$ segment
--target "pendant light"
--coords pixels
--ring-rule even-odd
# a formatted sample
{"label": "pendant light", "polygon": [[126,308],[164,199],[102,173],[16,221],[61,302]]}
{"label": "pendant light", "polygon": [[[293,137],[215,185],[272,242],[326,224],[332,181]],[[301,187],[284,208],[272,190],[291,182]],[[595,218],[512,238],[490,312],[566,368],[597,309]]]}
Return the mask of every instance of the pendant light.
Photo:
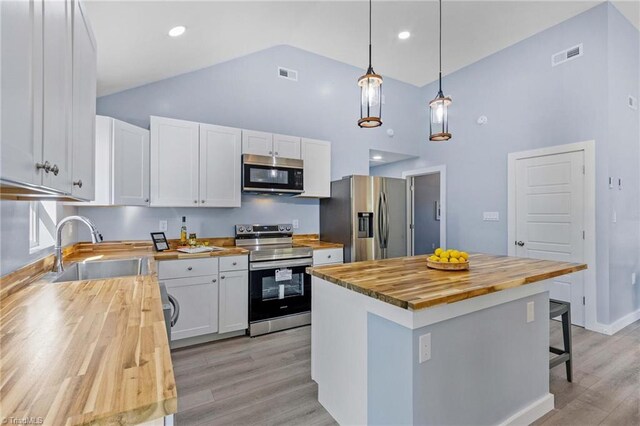
{"label": "pendant light", "polygon": [[360,110],[360,118],[357,125],[363,128],[372,128],[382,126],[381,114],[382,101],[382,76],[376,74],[372,67],[372,55],[371,34],[372,16],[371,12],[372,8],[372,1],[369,0],[369,65],[366,74],[358,79],[358,85],[361,89]]}
{"label": "pendant light", "polygon": [[430,141],[448,141],[452,136],[448,129],[448,108],[452,101],[450,97],[444,97],[442,89],[442,0],[439,0],[439,90],[437,96],[429,103],[430,111]]}

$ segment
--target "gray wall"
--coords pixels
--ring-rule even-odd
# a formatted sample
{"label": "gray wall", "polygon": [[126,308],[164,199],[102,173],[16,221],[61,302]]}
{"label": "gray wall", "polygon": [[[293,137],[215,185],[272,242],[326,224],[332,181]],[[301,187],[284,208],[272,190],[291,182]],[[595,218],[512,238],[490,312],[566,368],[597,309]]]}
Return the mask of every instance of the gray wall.
{"label": "gray wall", "polygon": [[[384,125],[380,128],[362,130],[356,124],[359,112],[357,79],[363,70],[289,46],[278,46],[224,63],[115,94],[98,99],[97,113],[149,128],[149,115],[155,115],[242,128],[328,140],[332,142],[332,178],[337,179],[348,174],[368,174],[368,154],[370,148],[416,154],[420,129],[415,124],[422,111],[422,101],[418,87],[385,78]],[[288,222],[295,218],[301,220],[298,232],[315,233],[319,231],[318,200],[244,196],[240,209],[103,208],[79,208],[80,213],[95,219],[106,239],[148,238],[148,233],[157,230],[159,220],[169,220],[169,236],[175,236],[180,216],[187,215],[195,231],[210,236],[232,236],[232,225],[244,222]],[[299,71],[298,83],[276,77],[278,65]],[[387,128],[394,128],[395,134],[392,139],[386,135]],[[80,238],[88,238],[88,234],[82,233]]]}
{"label": "gray wall", "polygon": [[435,202],[440,200],[440,173],[428,174],[414,177],[414,253],[417,255],[422,254],[433,253],[434,249],[440,246],[440,221],[435,220]]}
{"label": "gray wall", "polygon": [[[447,164],[447,244],[466,250],[507,254],[507,153],[589,140],[596,140],[596,214],[598,322],[608,324],[640,307],[640,286],[631,286],[631,272],[639,270],[640,245],[638,220],[640,183],[638,176],[639,148],[638,112],[625,107],[628,93],[639,97],[638,32],[611,4],[603,4],[447,76],[443,83],[445,93],[454,97],[450,115],[450,129],[454,136],[450,142],[437,144],[427,142],[427,129],[423,132],[419,159],[378,167],[371,173],[386,176],[400,176],[403,171],[438,164]],[[584,56],[556,67],[550,65],[551,54],[579,43],[584,43]],[[621,176],[626,183],[624,191],[609,191],[608,176]],[[482,211],[499,211],[501,222],[482,222]],[[434,97],[437,90],[435,83],[421,89],[425,100]],[[480,127],[475,121],[482,115],[488,116],[488,123]],[[618,214],[618,224],[610,223],[614,207]]]}
{"label": "gray wall", "polygon": [[[466,425],[491,425],[503,423],[512,413],[513,407],[525,408],[549,393],[548,365],[549,319],[548,293],[541,294],[514,301],[431,325],[413,331],[372,314],[368,314],[368,384],[368,422],[372,424]],[[431,333],[431,359],[420,365],[418,353],[420,335]],[[526,323],[526,302],[534,301],[535,321]],[[407,412],[412,413],[412,418],[407,419]]]}

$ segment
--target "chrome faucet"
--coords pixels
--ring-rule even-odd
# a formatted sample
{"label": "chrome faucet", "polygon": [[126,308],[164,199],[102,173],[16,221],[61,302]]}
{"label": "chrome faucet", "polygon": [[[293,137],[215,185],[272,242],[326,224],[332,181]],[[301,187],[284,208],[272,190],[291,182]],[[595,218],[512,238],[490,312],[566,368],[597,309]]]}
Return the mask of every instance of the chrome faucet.
{"label": "chrome faucet", "polygon": [[75,215],[66,217],[59,222],[56,227],[55,256],[54,272],[61,272],[65,269],[63,267],[62,244],[62,231],[67,222],[76,220],[88,226],[90,230],[93,244],[103,241],[103,237],[91,220],[85,217]]}

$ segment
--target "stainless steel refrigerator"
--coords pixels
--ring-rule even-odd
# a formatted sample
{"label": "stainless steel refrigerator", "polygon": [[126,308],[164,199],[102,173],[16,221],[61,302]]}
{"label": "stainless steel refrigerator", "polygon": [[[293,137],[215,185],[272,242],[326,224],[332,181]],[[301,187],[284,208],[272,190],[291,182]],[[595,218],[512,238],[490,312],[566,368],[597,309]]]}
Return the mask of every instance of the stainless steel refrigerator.
{"label": "stainless steel refrigerator", "polygon": [[331,183],[331,198],[320,200],[320,239],[328,241],[344,243],[344,262],[351,262],[407,256],[406,233],[406,181],[402,179],[353,175]]}

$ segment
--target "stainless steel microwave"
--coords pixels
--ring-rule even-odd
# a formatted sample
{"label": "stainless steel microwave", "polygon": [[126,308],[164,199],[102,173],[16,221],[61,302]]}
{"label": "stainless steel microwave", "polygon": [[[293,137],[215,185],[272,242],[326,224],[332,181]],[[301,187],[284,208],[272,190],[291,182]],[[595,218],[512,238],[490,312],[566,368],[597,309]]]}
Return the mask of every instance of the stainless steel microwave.
{"label": "stainless steel microwave", "polygon": [[292,195],[304,193],[303,166],[303,160],[246,154],[242,155],[242,183],[244,192],[255,193],[268,193],[286,195]]}

